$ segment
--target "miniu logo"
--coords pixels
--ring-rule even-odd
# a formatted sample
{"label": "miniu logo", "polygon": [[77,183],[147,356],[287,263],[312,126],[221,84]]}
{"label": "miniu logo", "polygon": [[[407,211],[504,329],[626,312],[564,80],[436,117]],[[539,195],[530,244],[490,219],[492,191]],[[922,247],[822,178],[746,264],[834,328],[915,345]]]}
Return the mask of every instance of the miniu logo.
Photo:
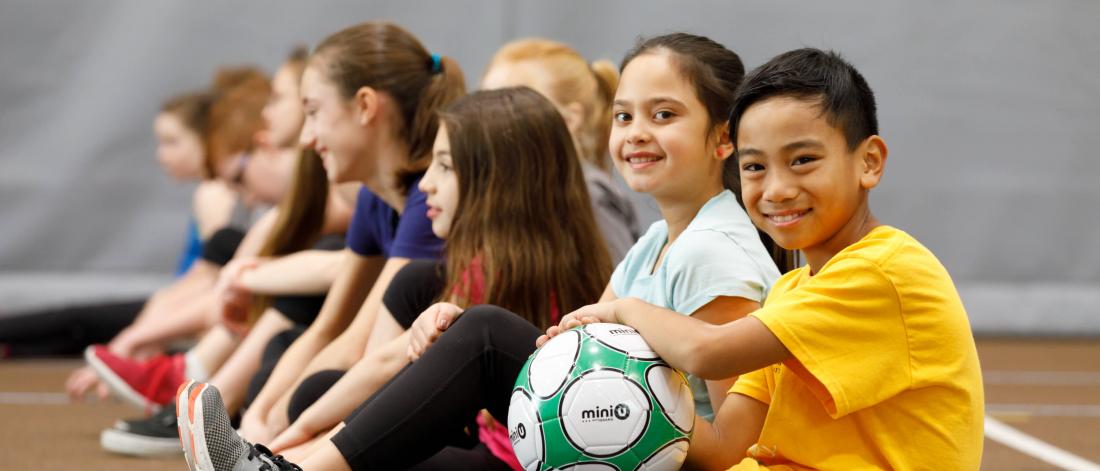
{"label": "miniu logo", "polygon": [[511,432],[509,436],[511,441],[514,446],[521,440],[526,438],[526,429],[524,423],[519,423],[516,428],[516,429]]}
{"label": "miniu logo", "polygon": [[596,407],[592,409],[585,410],[581,412],[581,419],[586,421],[591,420],[608,420],[612,419],[625,420],[630,417],[630,408],[625,404],[621,403],[613,406],[603,407]]}

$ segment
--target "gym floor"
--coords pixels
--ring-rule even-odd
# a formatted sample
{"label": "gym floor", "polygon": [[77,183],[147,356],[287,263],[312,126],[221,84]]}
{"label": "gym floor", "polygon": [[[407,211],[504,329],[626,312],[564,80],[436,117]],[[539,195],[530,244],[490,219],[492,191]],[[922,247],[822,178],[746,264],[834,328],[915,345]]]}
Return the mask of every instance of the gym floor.
{"label": "gym floor", "polygon": [[[1100,416],[1100,339],[987,339],[979,339],[978,346],[985,378],[987,410],[986,437],[982,469],[997,470],[1100,469]],[[116,403],[70,404],[63,393],[63,383],[68,373],[81,363],[76,360],[9,361],[0,361],[0,470],[125,470],[130,471],[187,469],[182,457],[160,459],[139,459],[114,455],[104,451],[98,445],[99,432],[119,418],[135,417],[136,413],[129,407]]]}

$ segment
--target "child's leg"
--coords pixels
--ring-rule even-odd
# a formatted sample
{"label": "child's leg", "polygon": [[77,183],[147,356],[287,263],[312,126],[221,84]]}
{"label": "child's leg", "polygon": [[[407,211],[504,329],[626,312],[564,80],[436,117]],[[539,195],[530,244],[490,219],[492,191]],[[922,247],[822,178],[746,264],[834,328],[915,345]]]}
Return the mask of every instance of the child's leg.
{"label": "child's leg", "polygon": [[[244,401],[249,382],[259,368],[262,354],[269,341],[278,333],[290,327],[292,323],[274,309],[268,309],[257,321],[253,327],[238,346],[231,346],[228,352],[232,354],[216,369],[217,373],[212,376],[210,382],[220,390],[229,412],[235,411],[240,408]],[[202,346],[201,342],[194,350],[198,350]]]}
{"label": "child's leg", "polygon": [[[515,314],[494,306],[479,306],[469,310],[416,362],[410,365],[350,417],[346,428],[333,437],[332,442],[343,457],[356,469],[403,469],[431,457],[447,446],[455,434],[461,431],[480,409],[488,409],[498,420],[505,421],[514,380],[534,348],[534,341],[542,332]],[[329,456],[331,451],[325,446],[319,456]]]}

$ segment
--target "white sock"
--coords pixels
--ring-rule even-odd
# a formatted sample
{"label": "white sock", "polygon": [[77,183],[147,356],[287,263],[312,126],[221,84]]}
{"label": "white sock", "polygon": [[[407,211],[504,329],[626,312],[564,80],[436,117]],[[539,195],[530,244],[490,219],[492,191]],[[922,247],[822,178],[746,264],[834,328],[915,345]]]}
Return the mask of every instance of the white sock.
{"label": "white sock", "polygon": [[200,381],[207,381],[209,374],[197,356],[192,350],[188,350],[184,355],[185,367],[185,378]]}

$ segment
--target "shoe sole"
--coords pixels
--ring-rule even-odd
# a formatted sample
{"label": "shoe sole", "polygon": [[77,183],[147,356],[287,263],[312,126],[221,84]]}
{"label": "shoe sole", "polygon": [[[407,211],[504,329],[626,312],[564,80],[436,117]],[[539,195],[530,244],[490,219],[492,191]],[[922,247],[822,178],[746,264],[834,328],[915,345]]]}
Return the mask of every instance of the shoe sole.
{"label": "shoe sole", "polygon": [[162,406],[149,400],[135,390],[94,354],[94,347],[90,346],[84,350],[84,356],[87,362],[92,368],[100,379],[105,382],[113,394],[132,406],[146,413],[153,413],[158,411]]}
{"label": "shoe sole", "polygon": [[193,380],[189,380],[178,388],[176,396],[176,414],[180,445],[183,451],[189,469],[194,469],[194,454],[193,441],[190,436],[190,429],[187,418],[188,412],[188,402],[187,393],[192,384],[197,383]]}
{"label": "shoe sole", "polygon": [[102,431],[100,437],[100,444],[103,449],[115,453],[132,456],[147,457],[170,456],[178,456],[182,451],[177,440],[170,438],[156,438],[142,436],[111,428]]}
{"label": "shoe sole", "polygon": [[188,438],[193,461],[193,469],[197,471],[216,471],[207,450],[204,427],[204,414],[202,397],[208,389],[212,388],[210,384],[202,383],[192,389],[187,396],[186,418]]}

